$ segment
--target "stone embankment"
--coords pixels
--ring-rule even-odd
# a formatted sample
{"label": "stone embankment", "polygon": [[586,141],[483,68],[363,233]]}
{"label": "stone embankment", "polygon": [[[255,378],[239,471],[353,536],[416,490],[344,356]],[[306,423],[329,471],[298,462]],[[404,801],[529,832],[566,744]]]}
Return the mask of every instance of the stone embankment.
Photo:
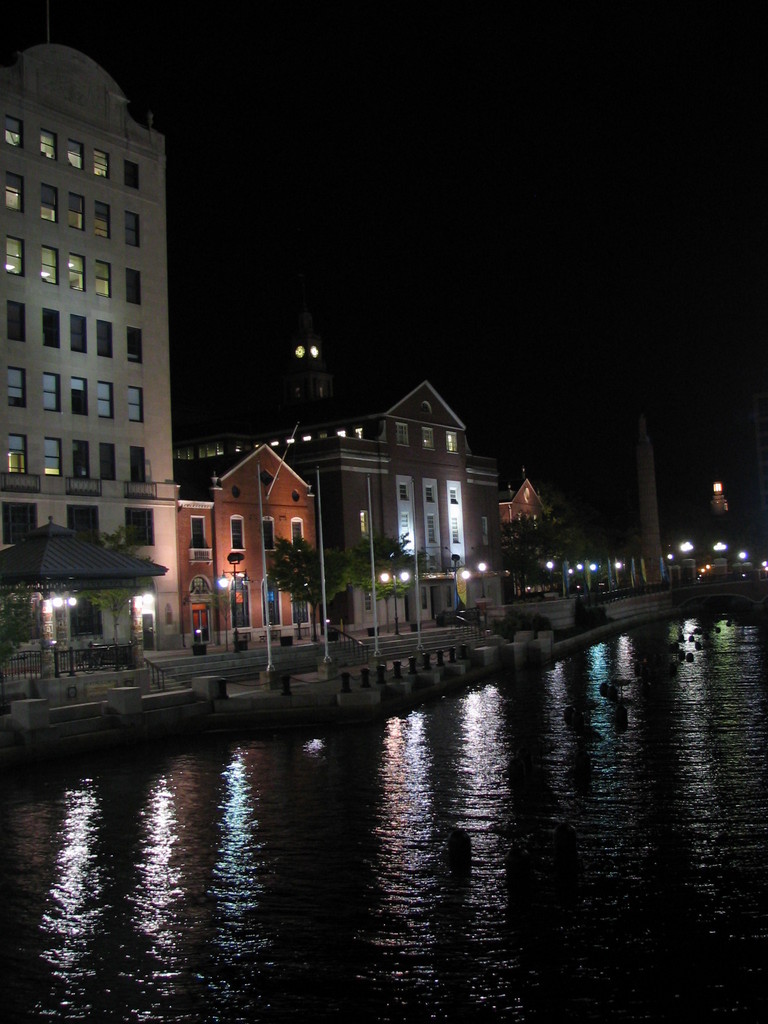
{"label": "stone embankment", "polygon": [[48,699],[12,700],[9,713],[0,717],[0,765],[8,766],[128,746],[169,737],[215,732],[252,732],[329,725],[359,724],[406,711],[416,705],[442,696],[501,669],[515,671],[536,668],[630,626],[669,614],[668,608],[645,608],[634,618],[613,622],[555,645],[553,631],[519,632],[511,643],[491,634],[462,644],[457,653],[452,647],[447,661],[442,650],[408,658],[407,669],[399,662],[351,667],[320,665],[317,671],[291,676],[262,671],[253,679],[230,679],[202,674],[192,679],[190,687],[144,694],[140,686],[116,686],[105,691],[103,698],[52,708]]}

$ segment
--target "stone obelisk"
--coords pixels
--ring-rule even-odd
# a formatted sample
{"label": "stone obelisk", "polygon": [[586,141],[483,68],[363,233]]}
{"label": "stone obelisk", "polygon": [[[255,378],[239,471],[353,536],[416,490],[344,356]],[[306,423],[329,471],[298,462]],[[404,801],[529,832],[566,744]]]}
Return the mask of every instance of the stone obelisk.
{"label": "stone obelisk", "polygon": [[645,415],[641,415],[639,421],[639,434],[637,446],[637,464],[640,520],[642,569],[645,580],[649,583],[662,582],[662,556],[653,447],[647,434]]}

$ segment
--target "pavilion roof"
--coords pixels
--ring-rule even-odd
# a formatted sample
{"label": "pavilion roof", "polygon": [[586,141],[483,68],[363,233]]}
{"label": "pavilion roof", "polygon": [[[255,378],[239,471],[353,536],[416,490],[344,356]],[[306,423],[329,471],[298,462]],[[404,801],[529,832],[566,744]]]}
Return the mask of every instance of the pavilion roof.
{"label": "pavilion roof", "polygon": [[57,525],[50,519],[48,524],[30,532],[18,543],[0,552],[0,585],[27,584],[44,591],[53,587],[77,590],[127,586],[147,577],[164,575],[168,571],[166,567],[79,539],[73,531]]}

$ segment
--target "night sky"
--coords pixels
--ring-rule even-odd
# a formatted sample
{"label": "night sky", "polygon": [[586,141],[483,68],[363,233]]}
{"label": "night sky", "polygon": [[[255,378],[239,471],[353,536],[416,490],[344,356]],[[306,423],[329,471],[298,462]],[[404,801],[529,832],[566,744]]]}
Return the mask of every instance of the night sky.
{"label": "night sky", "polygon": [[[116,79],[142,122],[148,108],[166,139],[168,162],[170,316],[174,414],[181,435],[185,419],[244,412],[253,421],[277,399],[301,303],[300,274],[338,396],[367,394],[374,409],[428,379],[465,423],[473,452],[498,458],[501,487],[526,475],[610,509],[635,500],[637,423],[644,413],[655,452],[662,527],[708,504],[714,479],[723,480],[734,517],[755,512],[757,497],[752,394],[768,387],[768,182],[765,35],[755,16],[732,6],[577,5],[297,3],[223,4],[181,15],[181,6],[135,2],[125,7],[130,22],[119,23],[116,7],[100,32],[92,3],[51,0],[51,40],[85,51]],[[5,22],[2,59],[45,39],[45,3],[29,0]]]}

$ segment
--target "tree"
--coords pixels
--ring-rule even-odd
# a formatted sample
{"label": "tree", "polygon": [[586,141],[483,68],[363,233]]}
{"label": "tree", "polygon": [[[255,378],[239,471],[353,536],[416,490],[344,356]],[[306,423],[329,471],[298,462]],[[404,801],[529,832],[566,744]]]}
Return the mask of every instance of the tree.
{"label": "tree", "polygon": [[[86,590],[82,594],[98,611],[111,613],[113,623],[114,643],[118,644],[118,628],[119,620],[138,588],[150,585],[150,577],[139,579],[135,587],[121,587]],[[120,526],[112,533],[102,533],[96,542],[108,550],[137,558],[140,545],[133,527]],[[151,559],[143,558],[142,560],[149,563]]]}
{"label": "tree", "polygon": [[292,541],[282,538],[276,540],[269,577],[281,591],[289,594],[294,603],[307,602],[312,610],[312,623],[313,639],[317,641],[317,609],[322,606],[323,588],[323,563],[325,571],[325,596],[328,601],[345,589],[347,577],[347,559],[343,552],[333,549],[324,550],[322,563],[319,551],[313,547],[303,538],[299,537]]}
{"label": "tree", "polygon": [[31,589],[24,584],[12,587],[0,587],[0,676],[2,672],[2,667],[21,644],[29,640],[32,622],[31,603]]}
{"label": "tree", "polygon": [[[402,582],[398,584],[396,580],[404,570],[412,573],[414,561],[413,553],[406,548],[409,535],[403,534],[398,540],[384,535],[373,535],[373,552],[374,600],[385,600],[393,596],[401,596],[406,588]],[[371,545],[369,539],[363,538],[349,553],[348,583],[368,593],[372,591]],[[426,557],[422,551],[418,556],[418,567],[420,575],[426,573]],[[388,578],[382,582],[385,573]]]}

